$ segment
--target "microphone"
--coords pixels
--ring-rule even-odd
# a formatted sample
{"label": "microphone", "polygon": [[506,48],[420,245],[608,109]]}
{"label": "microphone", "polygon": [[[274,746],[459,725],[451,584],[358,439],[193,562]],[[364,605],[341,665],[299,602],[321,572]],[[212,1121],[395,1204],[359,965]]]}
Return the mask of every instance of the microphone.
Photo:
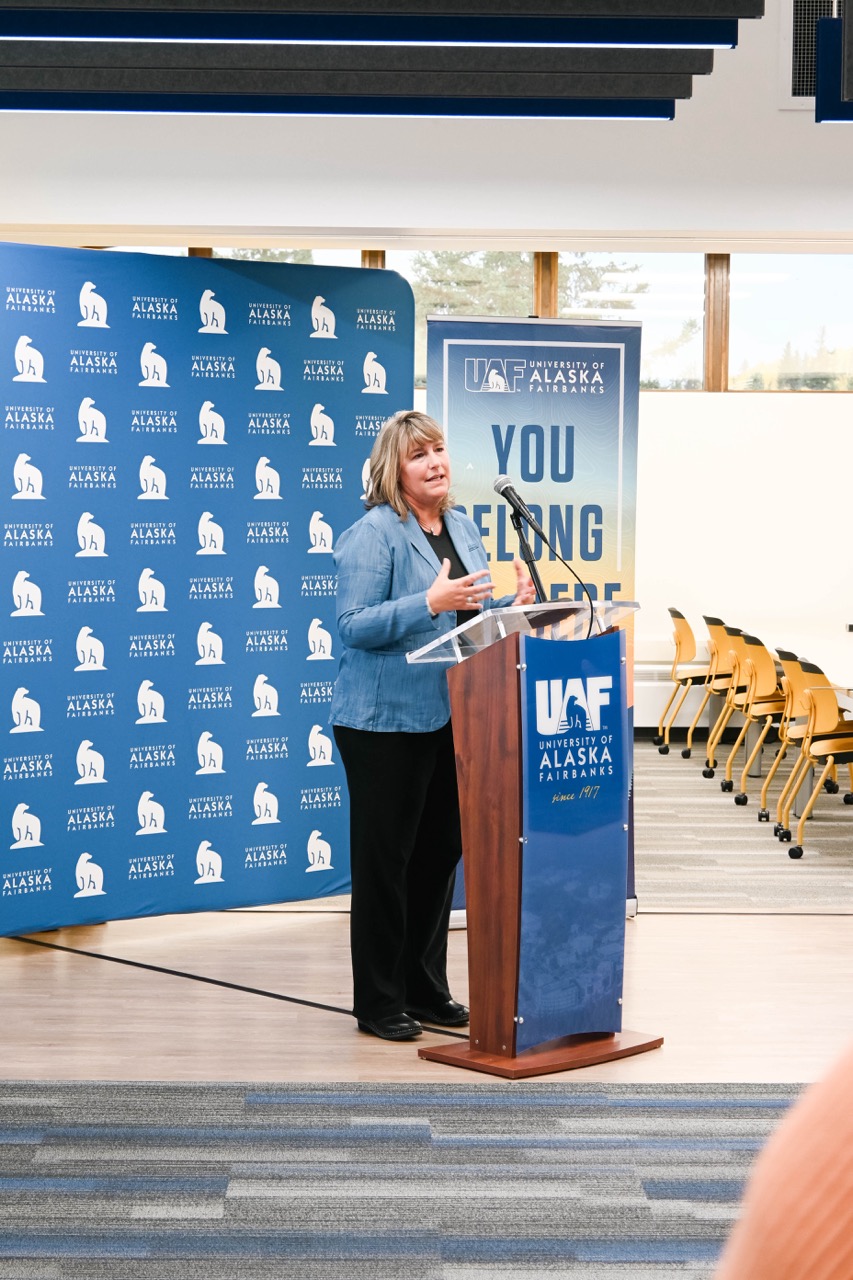
{"label": "microphone", "polygon": [[541,526],[515,489],[509,476],[501,475],[494,481],[493,490],[506,500],[509,504],[527,523],[533,531],[547,543],[547,538]]}

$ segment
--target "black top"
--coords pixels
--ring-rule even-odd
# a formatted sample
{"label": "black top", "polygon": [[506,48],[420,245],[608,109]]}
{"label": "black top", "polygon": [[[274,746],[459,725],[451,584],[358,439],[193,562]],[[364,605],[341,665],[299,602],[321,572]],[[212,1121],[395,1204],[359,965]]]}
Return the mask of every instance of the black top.
{"label": "black top", "polygon": [[[458,554],[446,527],[443,522],[441,532],[433,534],[424,528],[425,535],[434,552],[439,560],[450,559],[450,578],[466,577],[468,572]],[[480,610],[456,610],[457,626],[475,617],[479,616]]]}

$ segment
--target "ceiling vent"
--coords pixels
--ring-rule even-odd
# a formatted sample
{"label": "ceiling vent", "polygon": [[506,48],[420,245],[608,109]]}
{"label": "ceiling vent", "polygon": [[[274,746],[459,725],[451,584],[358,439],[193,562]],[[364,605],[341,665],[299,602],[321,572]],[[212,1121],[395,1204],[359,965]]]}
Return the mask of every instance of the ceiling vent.
{"label": "ceiling vent", "polygon": [[816,56],[816,25],[820,18],[843,16],[844,0],[791,0],[785,24],[785,82],[784,96],[789,100],[787,105],[811,109],[814,105]]}

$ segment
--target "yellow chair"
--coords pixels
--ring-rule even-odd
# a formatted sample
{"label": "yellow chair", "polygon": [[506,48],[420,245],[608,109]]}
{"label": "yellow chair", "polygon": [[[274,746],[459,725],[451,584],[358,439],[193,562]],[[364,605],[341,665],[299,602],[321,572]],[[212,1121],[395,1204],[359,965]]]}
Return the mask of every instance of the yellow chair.
{"label": "yellow chair", "polygon": [[[778,726],[779,748],[762,786],[758,822],[769,822],[770,816],[768,797],[770,787],[790,747],[801,748],[808,727],[809,709],[805,696],[808,689],[814,687],[831,687],[831,681],[818,666],[801,659],[789,651],[778,649],[777,657],[783,673],[781,682],[786,696],[786,704]],[[781,818],[792,784],[796,780],[792,772],[782,789],[777,804],[776,834],[781,828]],[[844,733],[844,724],[851,723],[842,717],[833,728],[833,732]]]}
{"label": "yellow chair", "polygon": [[715,617],[703,616],[708,633],[709,666],[700,703],[688,730],[686,748],[682,752],[683,758],[691,758],[693,737],[700,719],[712,696],[724,697],[728,689],[732,674],[731,660],[729,655],[730,643],[727,633],[728,629],[721,619]]}
{"label": "yellow chair", "polygon": [[[658,733],[652,740],[662,755],[669,754],[671,730],[688,694],[695,683],[707,680],[711,664],[695,665],[697,646],[692,628],[683,614],[670,606],[669,611],[674,625],[673,639],[675,651],[670,677],[673,683],[673,689],[663,710],[658,727]],[[684,758],[690,758],[691,748],[689,742],[687,748],[681,752]]]}
{"label": "yellow chair", "polygon": [[757,637],[745,635],[742,639],[744,654],[741,669],[746,681],[746,690],[742,700],[737,692],[731,697],[736,709],[742,711],[744,722],[726,761],[725,777],[720,788],[725,792],[733,791],[733,776],[734,762],[751,726],[763,722],[763,726],[741,772],[740,791],[734,797],[735,804],[740,806],[748,804],[747,781],[751,768],[763,749],[764,743],[772,726],[780,724],[786,705],[786,695],[780,683],[780,678],[773,655]]}
{"label": "yellow chair", "polygon": [[715,775],[716,759],[716,749],[735,711],[742,710],[748,687],[745,663],[747,656],[744,633],[738,628],[723,626],[724,635],[719,644],[726,647],[725,659],[729,668],[728,676],[718,674],[716,691],[724,700],[716,721],[709,734],[706,759],[703,777],[712,779]]}
{"label": "yellow chair", "polygon": [[804,827],[831,772],[840,764],[847,765],[851,788],[844,796],[844,804],[853,804],[853,724],[846,724],[847,733],[839,732],[840,712],[834,687],[812,687],[805,691],[805,702],[809,709],[809,718],[800,756],[794,771],[797,780],[788,795],[777,836],[784,843],[791,842],[790,816],[796,794],[809,769],[815,769],[816,779],[811,795],[798,821],[796,842],[788,851],[790,858],[798,859],[803,856],[802,842]]}

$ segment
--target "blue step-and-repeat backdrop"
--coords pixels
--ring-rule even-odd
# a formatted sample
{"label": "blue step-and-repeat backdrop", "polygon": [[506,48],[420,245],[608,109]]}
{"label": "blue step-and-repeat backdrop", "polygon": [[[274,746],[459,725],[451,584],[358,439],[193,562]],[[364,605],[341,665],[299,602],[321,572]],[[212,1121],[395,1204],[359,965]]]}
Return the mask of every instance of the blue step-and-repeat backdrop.
{"label": "blue step-and-repeat backdrop", "polygon": [[392,272],[0,245],[0,381],[3,412],[0,736],[3,740],[0,827],[0,935],[108,919],[311,898],[349,890],[346,786],[327,718],[337,656],[333,540],[363,512],[364,466],[382,420],[412,402],[414,305],[409,285]]}

